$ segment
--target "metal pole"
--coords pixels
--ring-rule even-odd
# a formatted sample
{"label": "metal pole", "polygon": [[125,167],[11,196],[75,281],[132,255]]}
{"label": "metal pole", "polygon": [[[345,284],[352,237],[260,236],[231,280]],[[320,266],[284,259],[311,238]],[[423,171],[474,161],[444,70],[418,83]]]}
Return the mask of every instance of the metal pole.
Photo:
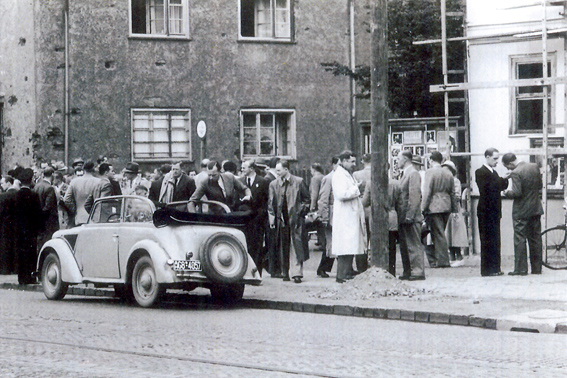
{"label": "metal pole", "polygon": [[[543,229],[547,229],[547,188],[548,178],[547,180],[548,172],[548,114],[549,110],[548,106],[548,92],[549,88],[546,84],[543,88],[543,140],[542,147],[544,151],[543,172],[543,185],[542,198],[544,213],[544,219]],[[547,50],[547,25],[546,4],[546,0],[542,0],[542,62],[543,78],[547,78],[548,73]]]}
{"label": "metal pole", "polygon": [[[448,85],[447,51],[447,39],[446,16],[446,0],[441,0],[441,14],[442,48],[442,70],[444,85]],[[445,126],[445,130],[447,134],[447,138],[449,141],[449,134],[448,136],[449,128],[449,94],[446,90],[444,93],[444,108]],[[450,153],[450,143],[446,146],[447,148],[447,152]]]}

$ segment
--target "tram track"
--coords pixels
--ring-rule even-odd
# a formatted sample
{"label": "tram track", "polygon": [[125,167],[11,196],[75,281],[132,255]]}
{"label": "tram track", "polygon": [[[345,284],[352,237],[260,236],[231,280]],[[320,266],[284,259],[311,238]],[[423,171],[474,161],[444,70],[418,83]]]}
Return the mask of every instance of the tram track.
{"label": "tram track", "polygon": [[0,340],[15,342],[40,344],[44,345],[70,348],[96,352],[111,353],[115,355],[131,356],[148,358],[165,359],[186,362],[241,369],[259,372],[281,373],[293,376],[304,376],[320,378],[355,378],[355,376],[339,375],[328,373],[297,369],[282,368],[258,364],[241,363],[228,361],[223,361],[211,359],[172,355],[160,353],[154,353],[131,350],[92,346],[75,343],[70,343],[24,338],[0,336]]}

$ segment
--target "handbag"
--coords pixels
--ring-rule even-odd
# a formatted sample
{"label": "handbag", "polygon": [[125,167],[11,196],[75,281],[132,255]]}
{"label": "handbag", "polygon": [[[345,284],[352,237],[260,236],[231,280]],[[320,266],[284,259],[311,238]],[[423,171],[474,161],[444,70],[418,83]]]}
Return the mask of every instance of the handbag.
{"label": "handbag", "polygon": [[320,218],[316,211],[312,211],[314,212],[310,212],[305,215],[305,228],[309,231],[315,230],[317,226],[320,222]]}

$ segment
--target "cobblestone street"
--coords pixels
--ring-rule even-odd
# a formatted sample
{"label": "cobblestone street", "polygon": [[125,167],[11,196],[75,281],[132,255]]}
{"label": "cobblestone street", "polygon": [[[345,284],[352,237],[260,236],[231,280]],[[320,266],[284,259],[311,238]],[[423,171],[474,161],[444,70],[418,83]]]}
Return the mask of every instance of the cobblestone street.
{"label": "cobblestone street", "polygon": [[110,299],[70,297],[61,302],[48,302],[41,293],[19,292],[2,290],[0,297],[0,376],[5,377],[222,377],[286,377],[290,376],[323,377],[429,376],[463,377],[478,376],[516,377],[527,376],[561,377],[567,367],[563,335],[554,335],[502,332],[460,327],[411,323],[265,310],[229,309],[203,310],[184,304],[166,304],[154,310],[129,306]]}

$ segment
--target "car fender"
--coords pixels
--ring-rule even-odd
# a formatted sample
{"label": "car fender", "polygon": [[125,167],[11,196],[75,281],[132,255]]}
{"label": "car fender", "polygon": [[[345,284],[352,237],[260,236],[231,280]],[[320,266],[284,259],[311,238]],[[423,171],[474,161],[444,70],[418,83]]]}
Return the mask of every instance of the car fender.
{"label": "car fender", "polygon": [[40,252],[38,257],[37,270],[41,274],[42,265],[45,258],[50,252],[54,251],[57,255],[61,264],[61,278],[63,282],[75,284],[83,282],[83,277],[80,270],[72,250],[68,243],[63,239],[51,239],[45,243]]}
{"label": "car fender", "polygon": [[163,248],[157,243],[151,240],[142,240],[133,245],[128,257],[129,264],[133,257],[137,255],[136,251],[144,251],[148,253],[154,265],[156,277],[159,283],[173,283],[177,281],[175,273],[167,262],[171,258]]}

